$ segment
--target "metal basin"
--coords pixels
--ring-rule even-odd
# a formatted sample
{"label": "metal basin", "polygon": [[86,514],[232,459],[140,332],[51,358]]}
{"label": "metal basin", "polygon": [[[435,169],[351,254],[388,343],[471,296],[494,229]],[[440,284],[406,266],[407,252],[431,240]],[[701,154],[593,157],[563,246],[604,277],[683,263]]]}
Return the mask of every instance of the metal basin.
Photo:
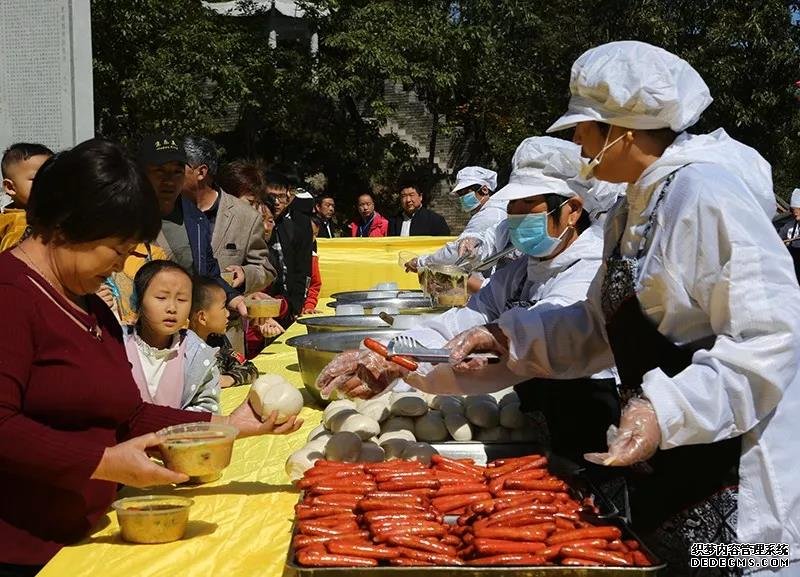
{"label": "metal basin", "polygon": [[392,299],[396,298],[403,299],[412,299],[424,297],[423,291],[414,289],[416,290],[378,290],[356,291],[347,291],[335,293],[330,296],[340,304],[343,304],[360,302],[365,300],[382,299]]}
{"label": "metal basin", "polygon": [[361,305],[364,309],[364,313],[369,314],[375,308],[379,307],[393,309],[401,313],[420,314],[443,311],[447,308],[433,308],[430,297],[421,296],[413,298],[366,299],[358,301],[351,301],[344,303],[340,301],[333,301],[328,303],[327,306],[334,309],[338,304],[348,304]]}
{"label": "metal basin", "polygon": [[349,331],[366,331],[378,329],[389,329],[392,327],[376,315],[343,315],[341,316],[327,316],[305,317],[299,318],[296,322],[305,325],[309,334],[318,333],[325,333]]}
{"label": "metal basin", "polygon": [[389,339],[402,333],[402,330],[382,329],[375,329],[370,331],[351,331],[307,334],[293,337],[287,340],[286,344],[296,348],[302,381],[309,394],[322,405],[326,405],[328,401],[322,400],[314,385],[318,376],[327,364],[340,352],[351,349],[358,349],[363,339],[367,336],[374,336],[380,339]]}

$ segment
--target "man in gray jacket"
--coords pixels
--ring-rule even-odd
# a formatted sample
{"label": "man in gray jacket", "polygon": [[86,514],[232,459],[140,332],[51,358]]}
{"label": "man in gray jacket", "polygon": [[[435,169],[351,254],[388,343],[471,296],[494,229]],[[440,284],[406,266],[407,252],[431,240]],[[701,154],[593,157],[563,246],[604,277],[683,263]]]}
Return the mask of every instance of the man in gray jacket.
{"label": "man in gray jacket", "polygon": [[[217,148],[208,138],[191,136],[184,139],[184,147],[187,159],[184,182],[181,193],[187,200],[191,200],[206,217],[212,231],[211,248],[226,281],[235,289],[245,294],[261,291],[272,284],[277,274],[268,259],[268,251],[263,231],[263,220],[260,214],[247,203],[225,192],[214,184],[219,164]],[[244,335],[241,321],[237,319],[231,321],[227,335],[235,350],[244,353]]]}
{"label": "man in gray jacket", "polygon": [[276,274],[268,259],[268,250],[264,239],[262,219],[259,213],[248,204],[216,187],[214,181],[218,167],[218,154],[215,144],[205,137],[186,137],[184,143],[187,159],[186,174],[182,190],[183,195],[194,202],[206,216],[212,229],[212,249],[222,271],[233,273],[231,285],[246,294],[262,290],[271,284]]}

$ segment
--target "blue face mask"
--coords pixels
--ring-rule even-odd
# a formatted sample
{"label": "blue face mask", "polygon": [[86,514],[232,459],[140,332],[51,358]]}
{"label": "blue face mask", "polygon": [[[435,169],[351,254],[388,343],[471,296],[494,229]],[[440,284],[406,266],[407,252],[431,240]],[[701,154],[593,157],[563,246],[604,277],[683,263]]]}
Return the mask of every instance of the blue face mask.
{"label": "blue face mask", "polygon": [[475,192],[476,191],[470,191],[470,192],[460,197],[459,198],[462,210],[467,213],[471,212],[480,205],[480,201]]}
{"label": "blue face mask", "polygon": [[[541,258],[549,257],[561,243],[563,235],[568,229],[567,227],[558,238],[551,237],[547,231],[547,217],[555,211],[544,213],[533,213],[522,215],[508,215],[508,228],[510,240],[515,247],[526,255]],[[560,209],[567,201],[564,201],[556,210]]]}

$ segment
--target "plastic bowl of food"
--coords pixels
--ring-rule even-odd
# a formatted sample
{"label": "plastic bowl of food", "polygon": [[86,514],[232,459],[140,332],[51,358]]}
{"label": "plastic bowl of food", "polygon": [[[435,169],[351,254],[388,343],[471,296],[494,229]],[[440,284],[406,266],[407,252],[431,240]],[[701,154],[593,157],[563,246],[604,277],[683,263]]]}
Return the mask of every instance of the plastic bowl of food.
{"label": "plastic bowl of food", "polygon": [[193,482],[209,482],[218,478],[223,470],[229,465],[234,441],[238,433],[237,429],[231,425],[200,422],[172,426],[157,432],[163,439],[159,446],[164,464],[168,469],[189,475]]}
{"label": "plastic bowl of food", "polygon": [[193,499],[177,496],[142,496],[125,498],[115,501],[111,506],[116,510],[122,537],[127,542],[150,544],[171,542],[181,539],[184,535],[187,526],[190,508],[194,503]]}
{"label": "plastic bowl of food", "polygon": [[431,265],[421,268],[419,273],[420,285],[424,293],[429,296],[435,306],[444,307],[465,306],[469,297],[467,284],[470,273],[453,265]]}
{"label": "plastic bowl of food", "polygon": [[281,301],[270,297],[262,298],[253,295],[249,295],[245,298],[245,302],[248,312],[248,316],[255,319],[260,318],[274,318],[280,316]]}

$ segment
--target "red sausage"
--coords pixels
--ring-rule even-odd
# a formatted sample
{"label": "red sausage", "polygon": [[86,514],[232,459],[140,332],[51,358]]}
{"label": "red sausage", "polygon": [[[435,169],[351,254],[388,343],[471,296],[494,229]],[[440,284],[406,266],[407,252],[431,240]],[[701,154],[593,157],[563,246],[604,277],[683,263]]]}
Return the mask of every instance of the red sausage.
{"label": "red sausage", "polygon": [[397,527],[392,530],[388,530],[380,531],[375,537],[378,542],[386,542],[391,538],[398,535],[413,535],[418,536],[441,537],[445,534],[444,528],[440,526],[410,526],[406,527]]}
{"label": "red sausage", "polygon": [[559,492],[567,491],[567,486],[563,481],[555,479],[510,479],[505,482],[505,487],[509,489],[546,491]]}
{"label": "red sausage", "polygon": [[298,549],[318,544],[322,544],[335,539],[367,539],[370,534],[366,531],[359,531],[361,532],[335,535],[314,536],[298,534],[294,536],[292,543],[295,548]]}
{"label": "red sausage", "polygon": [[467,561],[467,565],[488,566],[502,565],[515,566],[536,566],[546,564],[546,559],[540,555],[524,554],[501,554],[491,556],[478,558]]}
{"label": "red sausage", "polygon": [[334,506],[318,506],[298,505],[296,508],[296,515],[298,520],[307,519],[311,519],[321,517],[326,517],[336,515],[351,514],[353,509]]}
{"label": "red sausage", "polygon": [[381,499],[369,498],[365,498],[360,501],[358,507],[361,511],[384,510],[390,508],[396,511],[405,510],[416,511],[414,510],[424,511],[425,507],[418,502],[410,499],[396,499],[389,501]]}
{"label": "red sausage", "polygon": [[327,542],[326,547],[330,553],[375,559],[391,559],[399,556],[400,552],[396,549],[368,544],[363,544],[338,540]]}
{"label": "red sausage", "polygon": [[529,554],[535,554],[545,549],[546,545],[541,542],[526,542],[495,539],[480,538],[476,537],[472,543],[477,551],[483,555],[495,555],[511,553],[520,554],[526,553]]}
{"label": "red sausage", "polygon": [[298,561],[301,565],[315,567],[346,567],[353,566],[372,567],[378,564],[377,560],[368,558],[351,556],[328,554],[311,551],[304,549],[297,553]]}
{"label": "red sausage", "polygon": [[603,526],[601,527],[583,528],[557,533],[551,536],[547,540],[547,544],[550,545],[585,539],[605,539],[610,540],[619,539],[621,535],[621,531],[617,527],[611,526]]}
{"label": "red sausage", "polygon": [[456,550],[454,546],[449,545],[438,542],[432,539],[428,539],[404,535],[396,535],[387,540],[390,544],[408,548],[451,556],[456,556]]}
{"label": "red sausage", "polygon": [[440,497],[452,495],[459,495],[475,493],[481,493],[486,491],[486,485],[477,483],[465,483],[463,484],[456,484],[442,487],[435,492],[435,497]]}
{"label": "red sausage", "polygon": [[389,563],[394,566],[431,566],[435,565],[435,563],[423,561],[416,559],[412,559],[404,557],[397,557],[399,558],[390,559]]}
{"label": "red sausage", "polygon": [[639,567],[644,567],[651,566],[652,564],[648,557],[640,550],[635,550],[631,552],[632,558],[635,565]]}
{"label": "red sausage", "polygon": [[464,565],[464,561],[453,555],[447,555],[403,547],[399,547],[400,551],[403,557],[409,558],[432,563],[439,565]]}
{"label": "red sausage", "polygon": [[498,539],[516,541],[532,541],[543,542],[547,536],[547,532],[541,530],[524,527],[503,527],[491,526],[486,528],[476,529],[474,533],[476,537],[483,538]]}
{"label": "red sausage", "polygon": [[357,495],[341,495],[332,494],[328,495],[321,495],[314,497],[311,501],[311,506],[330,506],[347,508],[352,510],[357,504],[361,497]]}
{"label": "red sausage", "polygon": [[464,495],[455,495],[444,497],[440,497],[432,499],[432,506],[441,513],[446,513],[465,506],[476,501],[491,500],[491,495],[488,493],[474,493],[476,494]]}
{"label": "red sausage", "polygon": [[390,481],[380,482],[378,485],[379,490],[384,491],[402,491],[410,489],[438,489],[440,485],[439,481],[434,478],[411,478],[394,481]]}
{"label": "red sausage", "polygon": [[600,562],[606,565],[619,566],[631,566],[632,564],[623,554],[611,551],[606,551],[575,545],[564,545],[561,550],[561,555],[566,557],[583,559]]}
{"label": "red sausage", "polygon": [[600,565],[598,562],[584,559],[574,558],[565,558],[560,561],[560,565],[569,566],[596,566]]}

